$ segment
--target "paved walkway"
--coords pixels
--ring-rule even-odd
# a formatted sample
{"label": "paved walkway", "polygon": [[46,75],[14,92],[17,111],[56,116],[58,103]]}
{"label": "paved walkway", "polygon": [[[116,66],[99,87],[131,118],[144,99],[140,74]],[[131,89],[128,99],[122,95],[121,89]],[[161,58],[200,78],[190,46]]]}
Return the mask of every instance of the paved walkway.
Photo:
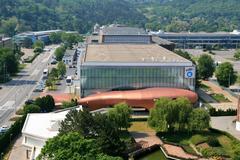
{"label": "paved walkway", "polygon": [[232,109],[236,109],[237,107],[238,100],[237,98],[233,96],[229,93],[221,88],[221,87],[214,83],[210,81],[202,81],[202,83],[210,87],[213,93],[222,94],[228,99],[232,102],[217,103],[219,102],[210,101],[212,100],[210,98],[205,95],[203,94],[205,93],[199,92],[198,91],[200,97],[202,98],[207,102],[213,107],[217,109],[221,109],[225,110],[230,108]]}
{"label": "paved walkway", "polygon": [[142,144],[140,145],[144,148],[152,147],[150,146],[157,145],[161,145],[163,144],[161,140],[154,134],[156,133],[150,132],[130,132],[133,137],[137,143]]}
{"label": "paved walkway", "polygon": [[235,137],[240,140],[240,131],[238,131],[235,129],[235,125],[234,121],[236,118],[236,116],[224,116],[222,117],[211,117],[211,121],[210,123],[213,129],[214,128],[215,128],[219,130],[225,131],[229,133]]}
{"label": "paved walkway", "polygon": [[163,147],[167,152],[169,156],[182,158],[187,159],[198,159],[198,157],[190,154],[186,153],[181,147],[168,144],[164,144]]}
{"label": "paved walkway", "polygon": [[20,137],[16,140],[14,145],[12,149],[8,160],[27,160],[26,157],[26,150],[22,144],[23,138],[23,136]]}

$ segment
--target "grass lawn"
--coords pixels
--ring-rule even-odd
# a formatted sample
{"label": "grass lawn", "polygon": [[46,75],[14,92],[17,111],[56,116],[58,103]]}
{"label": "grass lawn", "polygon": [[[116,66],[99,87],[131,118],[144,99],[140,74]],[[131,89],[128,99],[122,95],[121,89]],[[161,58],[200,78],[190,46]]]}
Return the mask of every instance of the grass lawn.
{"label": "grass lawn", "polygon": [[[208,131],[204,131],[196,133],[158,133],[158,136],[163,140],[166,142],[169,142],[181,145],[185,150],[186,152],[190,153],[194,153],[194,151],[190,146],[190,144],[194,145],[200,152],[204,152],[204,155],[208,155],[212,153],[215,154],[222,155],[233,156],[234,149],[234,145],[239,145],[240,143],[236,144],[231,138],[226,135],[219,133],[212,132],[211,130],[206,130]],[[220,144],[220,146],[215,147],[208,144],[210,138],[216,138]],[[207,147],[202,147],[205,145],[198,145],[200,144],[204,144],[205,142]]]}
{"label": "grass lawn", "polygon": [[215,94],[217,93],[211,95],[213,98],[214,99],[218,102],[230,102],[230,100],[226,98],[223,94]]}
{"label": "grass lawn", "polygon": [[19,64],[19,71],[23,69],[28,65],[23,63],[21,64]]}
{"label": "grass lawn", "polygon": [[200,84],[200,88],[207,92],[210,91],[212,91],[212,89],[208,86],[202,83]]}
{"label": "grass lawn", "polygon": [[130,128],[127,130],[131,132],[131,131],[140,132],[138,131],[145,132],[156,132],[151,128],[149,127],[147,121],[142,121],[138,122],[132,122],[132,124]]}

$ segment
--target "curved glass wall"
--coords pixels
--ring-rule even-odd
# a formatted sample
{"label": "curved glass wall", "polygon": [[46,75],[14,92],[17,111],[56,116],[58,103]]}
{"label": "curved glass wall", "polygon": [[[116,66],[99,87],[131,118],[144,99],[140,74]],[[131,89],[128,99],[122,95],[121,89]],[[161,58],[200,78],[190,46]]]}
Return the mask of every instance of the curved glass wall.
{"label": "curved glass wall", "polygon": [[164,66],[144,67],[137,66],[130,67],[114,66],[110,67],[104,66],[106,67],[94,66],[81,66],[81,71],[80,75],[81,79],[81,93],[82,97],[98,92],[105,91],[115,90],[134,89],[154,87],[166,87],[181,88],[195,90],[195,79],[186,79],[184,74],[185,70],[185,67],[162,67]]}

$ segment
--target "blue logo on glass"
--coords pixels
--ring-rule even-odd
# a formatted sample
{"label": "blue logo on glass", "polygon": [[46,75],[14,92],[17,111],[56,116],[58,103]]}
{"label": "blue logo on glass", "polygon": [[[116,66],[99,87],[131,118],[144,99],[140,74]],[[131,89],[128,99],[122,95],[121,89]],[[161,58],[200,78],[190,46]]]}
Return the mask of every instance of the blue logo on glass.
{"label": "blue logo on glass", "polygon": [[193,75],[193,73],[191,72],[187,72],[187,76],[189,77],[192,77]]}

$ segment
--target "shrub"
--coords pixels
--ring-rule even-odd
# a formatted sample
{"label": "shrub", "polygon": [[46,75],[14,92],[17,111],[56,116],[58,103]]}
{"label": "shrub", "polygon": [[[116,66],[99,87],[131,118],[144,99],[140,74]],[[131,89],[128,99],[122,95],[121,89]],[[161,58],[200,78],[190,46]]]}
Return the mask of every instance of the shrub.
{"label": "shrub", "polygon": [[69,101],[65,101],[62,103],[62,107],[65,108],[70,108],[76,106],[77,106],[78,102],[77,104],[77,101],[76,101],[72,99],[72,100],[68,102]]}
{"label": "shrub", "polygon": [[24,114],[33,113],[39,113],[41,109],[40,108],[38,105],[31,104],[29,105],[25,105],[23,110],[24,112]]}
{"label": "shrub", "polygon": [[216,110],[215,108],[210,108],[209,111],[210,115],[213,116],[233,116],[237,115],[237,110],[235,109],[228,109],[225,111],[221,109]]}
{"label": "shrub", "polygon": [[208,144],[212,147],[219,147],[220,145],[220,144],[217,138],[216,137],[212,137],[212,136],[208,138]]}
{"label": "shrub", "polygon": [[204,157],[209,157],[218,156],[222,156],[227,157],[228,156],[225,151],[221,148],[216,148],[211,147],[207,148],[201,148],[200,151]]}

